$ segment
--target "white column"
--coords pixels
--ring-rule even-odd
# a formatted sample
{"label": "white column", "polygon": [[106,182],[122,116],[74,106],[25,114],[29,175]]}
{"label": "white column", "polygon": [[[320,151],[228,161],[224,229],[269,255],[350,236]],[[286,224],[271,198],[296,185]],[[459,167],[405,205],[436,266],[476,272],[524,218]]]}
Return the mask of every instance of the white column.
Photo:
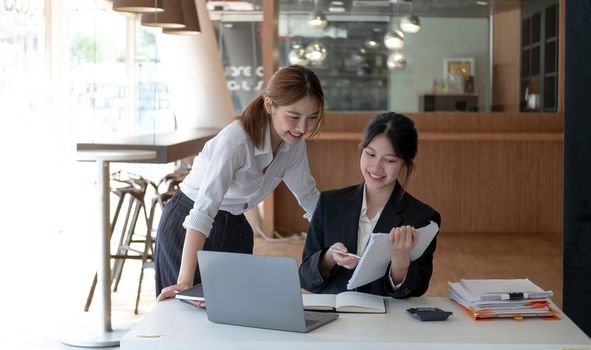
{"label": "white column", "polygon": [[235,115],[226,83],[221,57],[219,56],[216,38],[206,5],[205,0],[196,0],[196,4],[202,33],[198,35],[174,35],[161,33],[157,35],[157,42],[160,56],[166,73],[166,77],[173,107],[176,116],[179,129],[223,127],[229,123]]}

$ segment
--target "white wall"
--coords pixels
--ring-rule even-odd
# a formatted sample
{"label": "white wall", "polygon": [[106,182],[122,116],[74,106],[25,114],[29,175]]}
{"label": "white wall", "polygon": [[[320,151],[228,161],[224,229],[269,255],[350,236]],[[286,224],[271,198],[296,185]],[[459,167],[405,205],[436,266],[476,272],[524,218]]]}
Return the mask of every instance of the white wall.
{"label": "white wall", "polygon": [[157,36],[157,42],[164,67],[167,72],[168,86],[179,129],[223,127],[229,123],[235,115],[224,75],[224,71],[218,49],[214,31],[204,0],[196,0],[201,30],[201,34],[194,36],[189,36],[162,34]]}
{"label": "white wall", "polygon": [[485,18],[445,18],[421,17],[421,29],[417,34],[405,33],[405,47],[401,50],[406,56],[408,64],[405,70],[390,72],[390,89],[389,109],[393,111],[406,112],[412,112],[419,111],[419,95],[431,91],[434,78],[442,79],[444,72],[444,58],[451,57],[473,57],[475,61],[475,91],[479,96],[479,111],[487,111],[490,105],[489,96],[489,21]]}

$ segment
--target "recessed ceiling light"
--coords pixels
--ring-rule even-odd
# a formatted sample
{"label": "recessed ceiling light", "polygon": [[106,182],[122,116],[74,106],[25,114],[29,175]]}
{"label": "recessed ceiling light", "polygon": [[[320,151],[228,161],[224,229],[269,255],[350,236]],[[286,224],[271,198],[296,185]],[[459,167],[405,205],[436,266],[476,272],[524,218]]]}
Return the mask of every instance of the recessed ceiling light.
{"label": "recessed ceiling light", "polygon": [[476,4],[482,6],[487,6],[488,4],[488,2],[486,1],[476,1]]}

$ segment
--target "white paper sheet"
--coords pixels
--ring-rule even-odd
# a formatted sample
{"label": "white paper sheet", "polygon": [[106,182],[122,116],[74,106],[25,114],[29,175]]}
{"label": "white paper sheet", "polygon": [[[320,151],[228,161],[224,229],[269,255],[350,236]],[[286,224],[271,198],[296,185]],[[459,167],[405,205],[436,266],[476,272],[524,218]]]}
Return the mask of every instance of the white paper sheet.
{"label": "white paper sheet", "polygon": [[[374,281],[383,276],[391,259],[390,254],[390,246],[388,240],[389,233],[373,233],[363,254],[351,278],[348,282],[347,288],[350,290]],[[429,225],[417,229],[418,242],[411,252],[411,262],[417,259],[422,255],[433,239],[439,230],[438,226],[435,222],[431,221]]]}

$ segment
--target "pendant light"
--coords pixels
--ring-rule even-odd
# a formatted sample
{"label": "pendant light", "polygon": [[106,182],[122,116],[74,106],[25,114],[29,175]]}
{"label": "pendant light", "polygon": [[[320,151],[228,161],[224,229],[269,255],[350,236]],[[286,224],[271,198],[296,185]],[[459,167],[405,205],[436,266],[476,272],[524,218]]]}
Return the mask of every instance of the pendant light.
{"label": "pendant light", "polygon": [[306,55],[305,55],[308,60],[313,63],[319,63],[323,61],[327,57],[327,53],[326,48],[322,43],[318,41],[314,41],[307,46],[306,51]]}
{"label": "pendant light", "polygon": [[365,40],[364,43],[365,47],[369,49],[376,49],[380,47],[381,46],[382,36],[381,34],[382,32],[380,28],[373,28],[370,37]]}
{"label": "pendant light", "polygon": [[413,14],[410,14],[405,16],[401,19],[400,26],[400,27],[404,32],[413,33],[417,33],[420,29],[420,22],[419,17]]}
{"label": "pendant light", "polygon": [[164,11],[163,13],[147,13],[143,14],[141,20],[141,24],[145,26],[167,28],[186,28],[184,21],[180,1],[178,0],[161,0],[163,5]]}
{"label": "pendant light", "polygon": [[148,13],[163,12],[164,10],[161,0],[113,0],[113,10],[121,12],[142,13]]}
{"label": "pendant light", "polygon": [[305,66],[309,63],[309,59],[306,56],[306,51],[301,44],[300,44],[295,43],[292,47],[288,54],[288,60],[290,64],[296,64],[300,65]]}
{"label": "pendant light", "polygon": [[386,63],[388,68],[392,70],[401,70],[405,68],[407,64],[407,62],[406,58],[404,54],[398,51],[395,51],[390,54],[387,59]]}
{"label": "pendant light", "polygon": [[308,22],[309,27],[312,28],[322,30],[326,27],[328,22],[327,19],[325,15],[321,9],[321,5],[320,0],[316,0],[314,11],[312,14],[312,16]]}
{"label": "pendant light", "polygon": [[388,49],[392,50],[396,50],[401,49],[404,45],[404,35],[402,31],[400,29],[393,27],[388,32],[384,37],[384,44]]}
{"label": "pendant light", "polygon": [[201,33],[199,18],[198,13],[196,7],[195,0],[180,0],[182,9],[183,16],[185,27],[183,28],[163,28],[163,33],[169,34],[190,35],[196,35]]}

